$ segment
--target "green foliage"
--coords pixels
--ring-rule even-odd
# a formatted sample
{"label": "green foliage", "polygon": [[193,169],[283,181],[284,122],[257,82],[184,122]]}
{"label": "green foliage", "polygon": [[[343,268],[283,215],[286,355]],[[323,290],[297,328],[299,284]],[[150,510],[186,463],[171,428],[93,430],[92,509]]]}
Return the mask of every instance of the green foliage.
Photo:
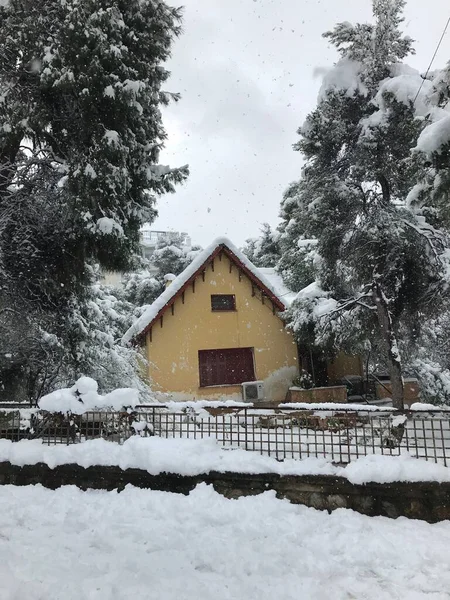
{"label": "green foliage", "polygon": [[183,236],[179,235],[166,238],[162,238],[158,243],[156,248],[151,258],[152,265],[157,268],[158,272],[156,276],[158,280],[162,283],[164,282],[164,276],[168,274],[179,275],[191,262],[201,248],[197,245],[190,249],[185,248]]}
{"label": "green foliage", "polygon": [[256,267],[275,267],[280,259],[280,250],[278,240],[278,233],[272,230],[272,229],[268,223],[263,223],[261,230],[261,236],[256,239],[248,239],[244,248],[243,247],[243,252]]}
{"label": "green foliage", "polygon": [[[385,360],[400,364],[397,341],[417,340],[421,332],[414,325],[417,319],[439,310],[448,271],[448,222],[442,199],[448,198],[450,179],[445,177],[449,171],[431,173],[425,157],[414,150],[429,117],[433,101],[425,92],[429,87],[429,81],[414,104],[414,97],[423,83],[419,74],[401,62],[412,50],[412,41],[400,33],[404,0],[373,0],[374,23],[353,25],[344,22],[325,34],[341,55],[337,64],[325,74],[317,105],[299,131],[301,137],[295,148],[306,158],[301,180],[289,187],[282,201],[280,235],[281,259],[278,266],[286,282],[297,290],[315,281],[315,287],[305,290],[287,313],[288,323],[301,342],[307,333],[319,347],[360,351],[368,345],[378,348],[383,339]],[[442,76],[436,86],[436,97],[442,102],[448,89]],[[313,241],[314,256],[308,248],[306,240]],[[422,180],[420,194],[412,194]],[[445,149],[438,154],[441,161],[445,158]]]}
{"label": "green foliage", "polygon": [[128,302],[129,302],[136,307],[141,307],[152,303],[164,290],[164,284],[149,273],[149,271],[145,269],[138,270],[140,271],[130,273],[124,276],[123,280],[124,288],[124,295]]}
{"label": "green foliage", "polygon": [[166,136],[161,120],[159,105],[166,104],[171,96],[160,90],[170,73],[160,65],[169,57],[172,40],[179,32],[179,12],[161,2],[141,1],[70,0],[66,2],[41,0],[26,3],[13,0],[0,9],[0,47],[4,60],[0,71],[3,93],[0,110],[2,162],[11,164],[11,180],[19,162],[29,168],[30,156],[19,156],[23,139],[28,139],[35,163],[49,165],[60,174],[59,186],[67,190],[66,201],[74,222],[72,226],[82,258],[98,260],[108,270],[126,268],[132,248],[136,248],[140,223],[153,220],[155,195],[173,190],[173,185],[185,177],[185,171],[158,166],[158,156]]}
{"label": "green foliage", "polygon": [[[64,377],[63,373],[80,372],[91,334],[98,340],[97,349],[102,347],[99,334],[92,334],[96,317],[101,324],[101,312],[92,309],[103,292],[94,292],[90,264],[98,263],[106,270],[127,270],[138,247],[140,225],[155,218],[155,199],[186,178],[187,168],[173,169],[157,164],[166,138],[159,107],[178,97],[161,89],[170,74],[163,65],[170,56],[171,44],[180,31],[180,10],[152,0],[32,0],[13,0],[0,6],[0,220],[0,328],[3,335],[0,363],[0,391],[34,397]],[[5,336],[5,315],[14,315]],[[109,341],[103,340],[104,348],[111,348]],[[90,362],[103,360],[103,354]]]}
{"label": "green foliage", "polygon": [[124,288],[124,298],[136,307],[142,307],[153,302],[165,289],[165,283],[164,276],[168,274],[179,275],[192,261],[201,249],[198,245],[188,249],[184,244],[184,238],[180,235],[160,240],[150,260],[140,258],[135,269],[123,277]]}

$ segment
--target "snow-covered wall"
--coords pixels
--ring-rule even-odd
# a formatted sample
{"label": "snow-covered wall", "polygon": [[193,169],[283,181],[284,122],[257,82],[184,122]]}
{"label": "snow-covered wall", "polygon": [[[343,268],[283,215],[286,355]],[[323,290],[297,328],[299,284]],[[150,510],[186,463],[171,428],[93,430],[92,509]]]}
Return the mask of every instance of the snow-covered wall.
{"label": "snow-covered wall", "polygon": [[122,446],[100,440],[67,447],[63,446],[48,447],[35,440],[15,443],[0,440],[0,484],[26,485],[39,483],[50,488],[71,484],[83,488],[119,490],[131,485],[148,489],[187,494],[199,484],[212,484],[217,491],[230,498],[266,493],[270,490],[278,497],[319,509],[349,508],[368,515],[403,516],[427,520],[432,522],[450,518],[450,468],[405,456],[398,457],[374,456],[360,459],[345,468],[333,466],[328,460],[311,458],[301,461],[288,460],[280,463],[274,459],[239,450],[222,450],[213,440],[168,440],[135,437]]}

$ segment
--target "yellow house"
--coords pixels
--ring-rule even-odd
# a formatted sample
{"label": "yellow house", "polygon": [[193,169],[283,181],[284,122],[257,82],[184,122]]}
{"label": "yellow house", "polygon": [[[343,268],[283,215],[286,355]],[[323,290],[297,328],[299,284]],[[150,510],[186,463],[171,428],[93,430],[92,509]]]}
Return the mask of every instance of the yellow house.
{"label": "yellow house", "polygon": [[125,335],[124,341],[135,340],[146,349],[149,379],[154,390],[177,393],[186,399],[230,397],[241,398],[242,382],[264,381],[266,398],[282,400],[298,371],[298,356],[296,343],[278,314],[288,306],[268,277],[262,273],[227,239],[220,238],[198,255],[185,271],[168,284],[167,288]]}
{"label": "yellow house", "polygon": [[280,316],[295,295],[284,287],[280,276],[272,269],[257,269],[227,238],[219,238],[197,256],[191,264],[172,282],[169,276],[166,289],[124,336],[124,341],[138,343],[145,351],[148,362],[148,374],[153,390],[172,394],[180,399],[193,399],[242,398],[242,382],[263,381],[265,398],[274,401],[284,400],[287,392],[299,370],[299,361],[297,345],[291,333],[286,328]]}

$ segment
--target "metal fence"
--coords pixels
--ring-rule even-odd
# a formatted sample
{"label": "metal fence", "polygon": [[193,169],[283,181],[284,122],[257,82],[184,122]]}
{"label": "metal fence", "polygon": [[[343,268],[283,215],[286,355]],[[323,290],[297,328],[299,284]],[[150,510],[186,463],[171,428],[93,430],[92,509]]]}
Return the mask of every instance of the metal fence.
{"label": "metal fence", "polygon": [[250,405],[243,407],[186,407],[178,409],[172,405],[155,404],[138,407],[132,411],[122,412],[94,411],[77,416],[43,412],[36,409],[0,409],[0,437],[16,441],[23,439],[39,439],[48,444],[69,444],[99,438],[122,443],[133,435],[169,438],[215,438],[222,447],[238,447],[282,460],[288,458],[324,457],[343,465],[357,458],[371,454],[399,455],[405,450],[415,457],[447,465],[450,460],[450,411],[407,411],[400,413],[388,409],[375,411],[346,409],[330,410],[325,408],[316,410],[281,408],[268,409]]}

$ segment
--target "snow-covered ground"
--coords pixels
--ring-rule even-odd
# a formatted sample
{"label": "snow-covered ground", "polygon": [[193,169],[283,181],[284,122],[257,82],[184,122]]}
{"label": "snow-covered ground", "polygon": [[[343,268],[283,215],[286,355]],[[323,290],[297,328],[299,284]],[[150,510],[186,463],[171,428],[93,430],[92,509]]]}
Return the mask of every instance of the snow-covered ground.
{"label": "snow-covered ground", "polygon": [[134,598],[157,600],[319,600],[448,599],[450,587],[450,521],[433,525],[404,518],[393,520],[381,517],[372,518],[342,509],[329,514],[276,499],[272,493],[235,500],[227,500],[202,483],[188,497],[127,487],[122,493],[98,491],[83,492],[71,486],[51,491],[38,486],[20,487],[0,486],[0,599],[5,600],[122,600]]}

